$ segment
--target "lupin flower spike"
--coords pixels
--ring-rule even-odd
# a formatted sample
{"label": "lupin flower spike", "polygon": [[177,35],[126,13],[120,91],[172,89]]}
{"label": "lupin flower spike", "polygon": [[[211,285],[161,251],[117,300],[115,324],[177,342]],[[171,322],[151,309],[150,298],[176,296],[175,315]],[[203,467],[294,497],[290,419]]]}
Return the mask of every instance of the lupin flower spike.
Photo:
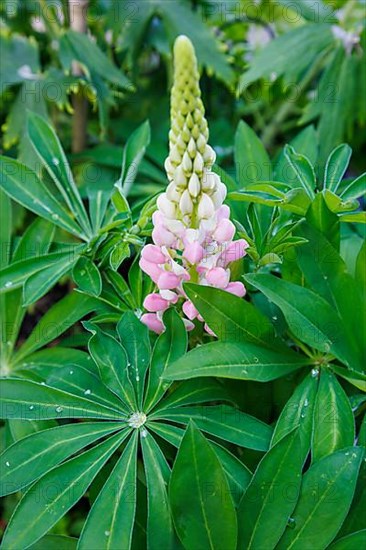
{"label": "lupin flower spike", "polygon": [[[227,191],[219,176],[211,171],[215,158],[215,153],[208,143],[209,132],[199,86],[199,74],[193,45],[186,36],[178,36],[174,46],[174,83],[171,94],[171,129],[169,133],[169,155],[165,163],[169,183],[165,192],[159,196],[156,211],[153,216],[153,243],[143,247],[139,266],[156,283],[158,292],[149,294],[144,301],[144,307],[149,313],[142,315],[141,320],[152,330],[158,333],[164,331],[163,312],[183,297],[184,302],[182,309],[187,330],[194,329],[193,319],[204,321],[192,303],[187,298],[183,289],[183,282],[188,281],[223,289],[241,297],[245,295],[245,286],[240,282],[230,282],[230,263],[244,256],[248,243],[243,239],[233,241],[235,226],[230,220],[230,208],[223,204]],[[212,334],[206,324],[205,329]]]}

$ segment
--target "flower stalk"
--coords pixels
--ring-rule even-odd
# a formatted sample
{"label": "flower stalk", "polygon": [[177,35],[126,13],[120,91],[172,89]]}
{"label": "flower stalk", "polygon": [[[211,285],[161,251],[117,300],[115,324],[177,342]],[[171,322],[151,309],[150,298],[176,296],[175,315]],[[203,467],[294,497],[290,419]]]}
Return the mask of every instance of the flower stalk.
{"label": "flower stalk", "polygon": [[[217,174],[212,171],[216,155],[208,143],[209,132],[200,90],[197,62],[193,46],[187,37],[179,36],[174,45],[174,83],[171,94],[171,128],[169,134],[169,154],[164,164],[169,182],[165,192],[159,196],[153,218],[152,244],[146,245],[142,251],[140,266],[156,283],[158,292],[150,294],[145,299],[144,306],[148,312],[140,318],[149,328],[159,333],[164,330],[162,318],[163,312],[182,298],[184,300],[182,309],[187,330],[194,329],[193,319],[204,321],[192,303],[187,299],[183,287],[185,280],[222,289],[242,297],[245,293],[245,287],[240,281],[230,282],[230,263],[243,257],[248,244],[243,238],[234,242],[235,226],[230,220],[230,208],[223,204],[227,193],[226,187]],[[206,324],[204,329],[212,333]]]}

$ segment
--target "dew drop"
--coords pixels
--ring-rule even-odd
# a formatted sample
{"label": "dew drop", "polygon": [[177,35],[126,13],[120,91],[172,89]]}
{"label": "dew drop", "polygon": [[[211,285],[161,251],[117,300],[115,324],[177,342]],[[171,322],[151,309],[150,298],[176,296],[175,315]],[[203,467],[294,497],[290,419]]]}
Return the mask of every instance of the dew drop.
{"label": "dew drop", "polygon": [[81,270],[80,273],[81,276],[83,276],[87,273],[86,272],[85,270]]}
{"label": "dew drop", "polygon": [[106,537],[109,537],[110,533],[110,531],[106,530],[104,533]]}
{"label": "dew drop", "polygon": [[292,529],[294,529],[296,524],[296,520],[295,519],[290,517],[288,520],[287,526]]}
{"label": "dew drop", "polygon": [[137,383],[138,382],[140,381],[140,378],[137,374],[135,378]]}
{"label": "dew drop", "polygon": [[258,357],[255,357],[254,360],[255,363],[259,363],[259,361]]}
{"label": "dew drop", "polygon": [[7,282],[6,282],[4,286],[6,287],[4,288],[8,288],[12,286],[14,284],[10,281],[9,281]]}
{"label": "dew drop", "polygon": [[59,160],[55,157],[52,158],[52,163],[56,166],[60,165],[59,164]]}
{"label": "dew drop", "polygon": [[29,410],[33,410],[34,408],[34,407],[32,404],[29,408]]}
{"label": "dew drop", "polygon": [[10,467],[10,464],[7,460],[6,465],[8,467]]}
{"label": "dew drop", "polygon": [[70,370],[69,373],[71,375],[75,372],[72,370]]}
{"label": "dew drop", "polygon": [[148,433],[146,429],[142,429],[144,430],[141,430],[141,437],[146,438],[148,434]]}
{"label": "dew drop", "polygon": [[319,375],[319,369],[315,368],[314,367],[311,371],[311,375],[313,378],[317,378]]}
{"label": "dew drop", "polygon": [[307,407],[309,404],[309,400],[306,398],[304,402],[304,407]]}
{"label": "dew drop", "polygon": [[91,394],[91,390],[90,389],[86,389],[88,390],[85,390],[84,395],[90,395]]}
{"label": "dew drop", "polygon": [[272,319],[275,321],[277,321],[278,317],[276,316],[272,316]]}
{"label": "dew drop", "polygon": [[59,407],[55,407],[57,408],[55,409],[57,413],[61,413],[63,410],[64,409],[60,406],[57,406]]}
{"label": "dew drop", "polygon": [[45,386],[47,384],[43,381],[42,380],[41,385]]}
{"label": "dew drop", "polygon": [[53,213],[51,217],[53,218],[51,219],[58,220],[59,218],[58,214],[54,213]]}

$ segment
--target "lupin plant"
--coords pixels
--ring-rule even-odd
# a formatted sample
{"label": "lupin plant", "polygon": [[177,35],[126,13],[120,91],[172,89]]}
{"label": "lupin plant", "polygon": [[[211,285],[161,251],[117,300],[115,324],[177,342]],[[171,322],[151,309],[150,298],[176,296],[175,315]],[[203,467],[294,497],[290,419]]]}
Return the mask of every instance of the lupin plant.
{"label": "lupin plant", "polygon": [[[243,257],[248,244],[243,238],[233,242],[236,227],[230,220],[230,208],[223,204],[227,193],[226,186],[212,169],[216,156],[214,151],[208,143],[209,132],[199,85],[199,75],[194,48],[190,40],[184,35],[177,37],[174,48],[174,82],[171,94],[171,128],[169,134],[169,154],[166,160],[165,167],[169,183],[165,192],[160,195],[157,201],[157,210],[153,215],[153,244],[147,244],[141,252],[140,266],[156,284],[158,292],[150,293],[143,303],[148,312],[140,318],[149,328],[158,333],[164,330],[162,318],[163,312],[183,298],[182,312],[185,316],[183,320],[188,331],[194,328],[193,319],[204,320],[195,307],[185,294],[182,284],[186,281],[219,288],[241,297],[245,295],[245,287],[241,281],[230,282],[230,263]],[[206,331],[212,334],[211,329],[205,324]]]}

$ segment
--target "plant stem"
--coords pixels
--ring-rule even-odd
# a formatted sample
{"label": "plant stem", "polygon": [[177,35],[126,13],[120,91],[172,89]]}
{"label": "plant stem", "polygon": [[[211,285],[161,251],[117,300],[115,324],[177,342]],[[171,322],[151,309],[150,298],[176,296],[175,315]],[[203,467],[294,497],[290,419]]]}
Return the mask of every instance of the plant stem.
{"label": "plant stem", "polygon": [[[79,153],[85,149],[86,144],[88,105],[87,101],[81,89],[73,97],[73,106],[74,112],[72,130],[72,153]],[[86,16],[89,0],[69,0],[70,24],[70,28],[75,31],[86,34],[87,30],[87,20]],[[73,64],[72,71],[75,76],[82,76],[82,69],[79,63],[75,62]]]}

